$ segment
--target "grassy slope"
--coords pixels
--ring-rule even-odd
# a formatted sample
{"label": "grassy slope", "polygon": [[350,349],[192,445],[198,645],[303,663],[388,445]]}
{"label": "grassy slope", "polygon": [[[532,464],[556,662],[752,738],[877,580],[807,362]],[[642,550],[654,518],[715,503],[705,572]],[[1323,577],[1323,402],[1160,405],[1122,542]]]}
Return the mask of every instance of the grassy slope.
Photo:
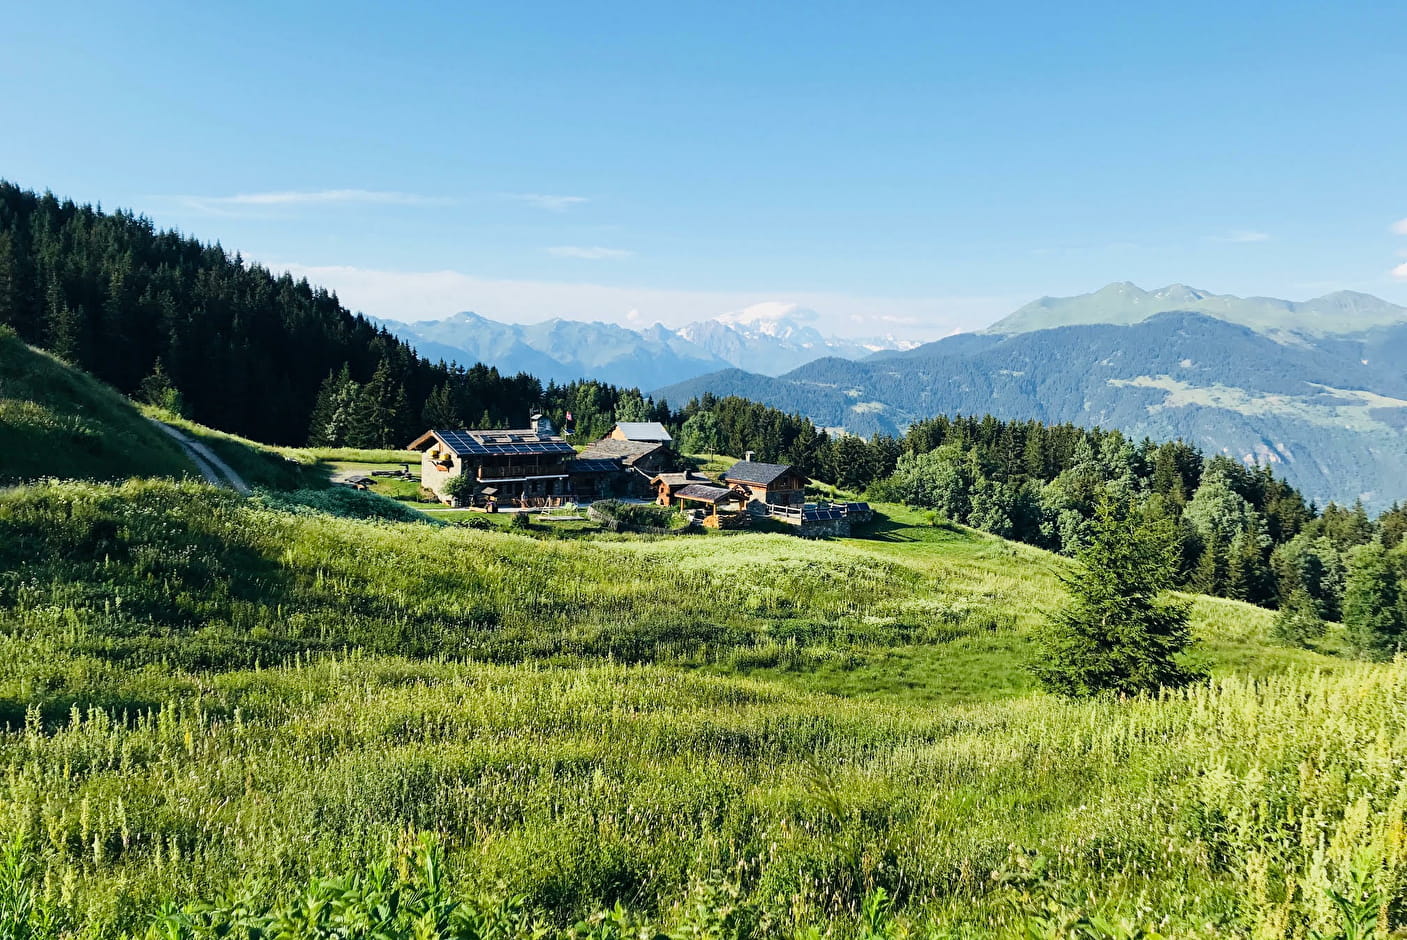
{"label": "grassy slope", "polygon": [[209,446],[252,485],[276,489],[322,488],[340,461],[363,466],[405,462],[405,452],[349,449],[297,449],[272,447],[206,427],[150,406],[134,404],[115,390],[43,351],[25,345],[10,332],[0,330],[0,485],[45,477],[117,481],[134,477],[193,477],[196,471],[177,444],[146,418],[155,418],[177,426]]}
{"label": "grassy slope", "polygon": [[0,484],[45,477],[115,480],[134,476],[179,477],[196,472],[177,444],[143,417],[139,409],[113,389],[41,351],[29,347],[8,331],[0,331]]}
{"label": "grassy slope", "polygon": [[[1363,709],[1365,688],[1405,699],[1400,674],[1265,644],[1269,613],[1234,602],[1194,599],[1202,657],[1230,684],[1190,698],[1130,707],[1060,704],[1033,692],[1024,667],[1041,613],[1061,603],[1064,559],[895,508],[854,538],[818,544],[765,532],[670,539],[554,537],[572,523],[536,525],[530,534],[356,521],[319,514],[384,515],[374,496],[322,489],[335,468],[401,462],[400,453],[274,449],[162,415],[204,441],[254,485],[297,492],[249,501],[196,484],[55,485],[0,494],[0,718],[16,730],[0,735],[0,833],[22,834],[64,930],[140,928],[159,899],[212,898],[262,875],[277,899],[311,874],[361,867],[416,828],[441,833],[467,890],[518,893],[544,921],[560,923],[621,901],[667,927],[690,908],[747,910],[765,934],[854,919],[862,899],[880,887],[896,898],[899,920],[986,936],[1018,931],[1017,907],[1099,908],[1122,917],[1155,910],[1186,935],[1266,920],[1280,877],[1317,885],[1286,917],[1327,925],[1323,887],[1341,877],[1348,850],[1403,822],[1401,816],[1351,816],[1348,780],[1389,790],[1391,728]],[[86,434],[110,441],[148,428],[123,399],[48,359],[23,362],[19,397],[104,393],[112,412],[91,412]],[[1255,847],[1276,837],[1259,808],[1272,796],[1338,839],[1329,866],[1286,847],[1257,882]],[[143,462],[172,447],[155,429],[110,453],[111,476],[169,472]],[[1307,749],[1342,787],[1286,788]],[[1050,860],[1045,882],[999,886],[1029,852]],[[41,405],[0,403],[0,434],[35,434],[23,416]],[[45,474],[64,445],[24,448]]]}
{"label": "grassy slope", "polygon": [[147,414],[178,427],[208,446],[251,485],[275,489],[301,489],[327,486],[332,473],[339,469],[369,468],[417,462],[408,458],[408,452],[391,450],[362,450],[350,448],[291,448],[268,445],[201,425],[158,408],[142,406]]}
{"label": "grassy slope", "polygon": [[[863,897],[880,886],[897,899],[899,918],[918,924],[939,920],[979,937],[1014,932],[1013,906],[1097,907],[1120,916],[1169,918],[1171,936],[1215,935],[1282,915],[1327,924],[1327,884],[1340,882],[1356,849],[1382,844],[1407,808],[1393,756],[1407,737],[1407,680],[1397,671],[1264,647],[1267,613],[1232,602],[1197,602],[1197,626],[1218,669],[1266,677],[1258,688],[1241,676],[1189,697],[1135,705],[1062,703],[1028,692],[1020,669],[1039,610],[1059,602],[1059,558],[965,530],[929,527],[902,513],[862,539],[817,544],[777,535],[575,541],[279,513],[204,486],[138,482],[117,488],[68,483],[0,494],[0,711],[16,730],[0,737],[0,828],[25,833],[50,884],[68,884],[60,916],[107,926],[137,926],[160,897],[213,897],[257,874],[281,897],[309,874],[363,866],[412,829],[434,829],[450,842],[460,883],[472,890],[518,892],[542,917],[560,922],[619,901],[669,924],[711,884],[785,934],[795,925],[853,918]],[[1044,879],[1003,883],[1029,852],[1047,859]],[[1292,664],[1333,667],[1339,678],[1281,675]],[[1275,900],[1289,876],[1304,886],[1300,899]]]}

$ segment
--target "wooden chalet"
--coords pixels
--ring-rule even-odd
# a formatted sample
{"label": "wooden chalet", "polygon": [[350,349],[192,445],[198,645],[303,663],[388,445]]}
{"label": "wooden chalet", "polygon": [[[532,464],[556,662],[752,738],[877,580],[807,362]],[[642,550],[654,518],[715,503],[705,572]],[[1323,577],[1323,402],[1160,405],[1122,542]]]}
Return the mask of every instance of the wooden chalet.
{"label": "wooden chalet", "polygon": [[513,506],[524,508],[557,504],[570,495],[571,463],[575,462],[576,450],[555,433],[550,420],[535,415],[532,428],[500,430],[430,430],[408,445],[408,449],[421,451],[421,484],[449,505],[456,501],[445,492],[445,485],[455,476],[468,475],[476,484],[469,505],[492,508]]}
{"label": "wooden chalet", "polygon": [[646,498],[654,496],[651,481],[654,475],[672,468],[674,461],[673,451],[666,444],[623,440],[606,437],[589,445],[578,455],[582,462],[590,461],[596,464],[609,463],[614,467],[614,473],[600,478],[605,487],[595,495]]}
{"label": "wooden chalet", "polygon": [[771,464],[745,460],[734,464],[723,476],[723,483],[748,495],[748,509],[756,514],[766,515],[772,511],[770,507],[787,507],[800,506],[805,503],[805,489],[807,478],[790,465]]}

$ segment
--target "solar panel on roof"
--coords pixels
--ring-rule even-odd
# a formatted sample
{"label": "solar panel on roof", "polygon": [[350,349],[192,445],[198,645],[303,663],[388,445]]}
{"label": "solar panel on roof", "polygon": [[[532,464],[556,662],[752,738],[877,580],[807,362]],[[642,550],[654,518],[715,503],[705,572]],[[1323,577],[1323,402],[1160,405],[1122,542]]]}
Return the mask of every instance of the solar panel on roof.
{"label": "solar panel on roof", "polygon": [[535,435],[531,436],[499,434],[488,434],[460,431],[435,431],[445,444],[459,454],[467,456],[506,455],[539,455],[574,454],[575,450],[571,445],[559,439]]}

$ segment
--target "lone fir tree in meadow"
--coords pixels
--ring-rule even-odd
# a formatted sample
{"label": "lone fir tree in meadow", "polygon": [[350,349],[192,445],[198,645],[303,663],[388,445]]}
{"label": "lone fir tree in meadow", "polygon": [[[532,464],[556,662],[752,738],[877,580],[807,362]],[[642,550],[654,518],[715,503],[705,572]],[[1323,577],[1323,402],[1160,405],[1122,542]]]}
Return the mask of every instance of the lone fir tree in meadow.
{"label": "lone fir tree in meadow", "polygon": [[1188,605],[1163,598],[1176,574],[1176,541],[1169,519],[1145,519],[1125,502],[1105,495],[1099,503],[1088,530],[1088,541],[1078,556],[1080,571],[1065,580],[1072,596],[1068,605],[1051,616],[1041,638],[1042,658],[1033,671],[1047,690],[1070,696],[1089,696],[1104,692],[1134,694],[1187,683],[1199,676],[1177,660],[1191,643]]}
{"label": "lone fir tree in meadow", "polygon": [[1351,554],[1342,604],[1343,622],[1350,647],[1363,658],[1379,660],[1389,659],[1402,648],[1407,638],[1407,627],[1400,601],[1399,584],[1392,557],[1380,542],[1373,541],[1360,546]]}

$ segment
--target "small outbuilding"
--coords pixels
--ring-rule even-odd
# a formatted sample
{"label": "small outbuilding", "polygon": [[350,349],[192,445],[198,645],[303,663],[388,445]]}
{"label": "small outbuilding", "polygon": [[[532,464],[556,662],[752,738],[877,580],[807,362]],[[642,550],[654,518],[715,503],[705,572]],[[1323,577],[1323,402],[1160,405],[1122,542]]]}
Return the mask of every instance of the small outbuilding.
{"label": "small outbuilding", "polygon": [[703,483],[691,483],[677,489],[673,495],[674,504],[686,509],[697,508],[704,512],[703,523],[704,527],[721,529],[747,527],[749,516],[745,509],[746,499],[744,495],[729,487]]}
{"label": "small outbuilding", "polygon": [[717,482],[702,474],[694,471],[683,471],[656,474],[650,482],[656,496],[657,503],[662,506],[670,507],[679,505],[677,498],[680,489],[694,485],[718,487]]}

